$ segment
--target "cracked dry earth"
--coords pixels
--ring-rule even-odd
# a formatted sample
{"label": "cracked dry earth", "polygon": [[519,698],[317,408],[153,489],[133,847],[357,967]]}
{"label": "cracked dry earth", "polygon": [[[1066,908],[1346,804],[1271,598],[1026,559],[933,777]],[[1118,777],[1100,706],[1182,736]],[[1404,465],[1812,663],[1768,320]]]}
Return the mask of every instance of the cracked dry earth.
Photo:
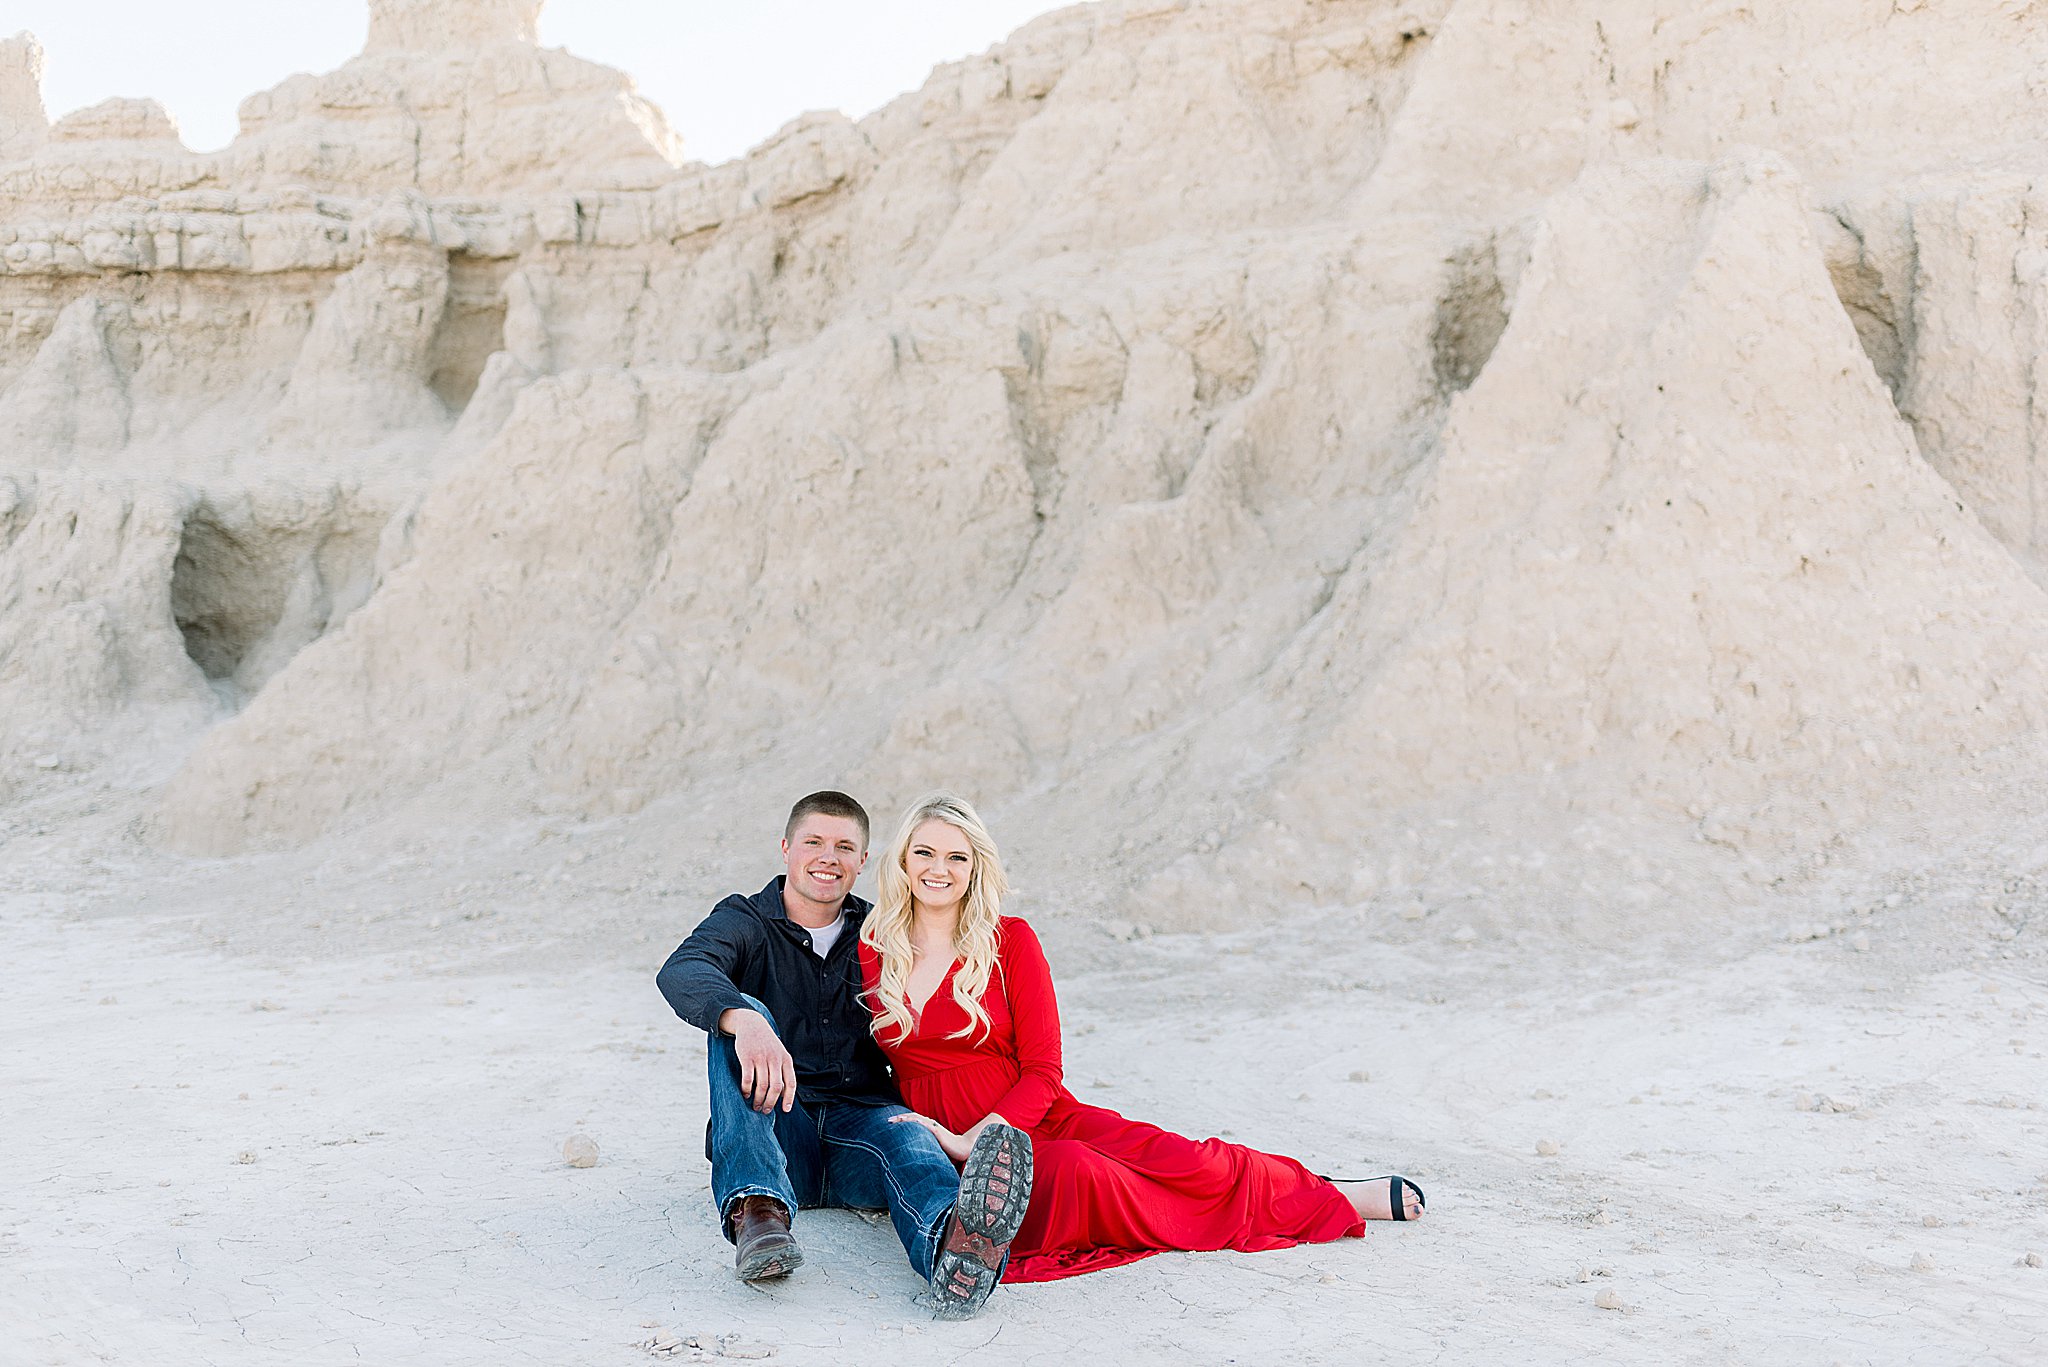
{"label": "cracked dry earth", "polygon": [[[2048,1231],[2048,1153],[2041,1097],[2048,991],[2031,949],[1961,944],[1938,917],[1863,941],[1766,935],[1644,959],[1509,944],[1401,945],[1339,918],[1225,937],[1165,936],[1100,953],[1095,927],[1047,918],[1067,1019],[1070,1082],[1083,1097],[1167,1124],[1277,1148],[1340,1176],[1402,1169],[1422,1180],[1433,1204],[1422,1223],[1373,1226],[1364,1241],[1256,1255],[1171,1255],[1069,1282],[1004,1289],[974,1323],[931,1323],[886,1226],[834,1211],[799,1221],[810,1261],[789,1283],[752,1290],[735,1283],[705,1195],[700,1037],[669,1016],[650,979],[659,954],[485,956],[480,938],[433,956],[391,947],[314,955],[205,943],[179,900],[194,890],[74,854],[0,883],[0,945],[11,971],[0,1009],[1,1166],[10,1176],[0,1212],[0,1361],[12,1364],[632,1364],[672,1341],[679,1357],[763,1354],[785,1364],[1117,1361],[1228,1363],[2038,1363],[2048,1328]],[[581,1131],[601,1146],[596,1167],[565,1165],[562,1142]]]}

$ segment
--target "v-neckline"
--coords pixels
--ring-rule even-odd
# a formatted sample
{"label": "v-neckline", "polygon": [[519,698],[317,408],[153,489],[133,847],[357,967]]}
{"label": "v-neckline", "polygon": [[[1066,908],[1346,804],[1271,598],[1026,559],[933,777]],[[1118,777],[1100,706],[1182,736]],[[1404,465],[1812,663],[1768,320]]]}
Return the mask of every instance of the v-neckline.
{"label": "v-neckline", "polygon": [[960,960],[956,955],[949,964],[945,972],[923,1000],[912,1005],[913,1015],[916,1021],[921,1023],[926,1010],[960,966]]}

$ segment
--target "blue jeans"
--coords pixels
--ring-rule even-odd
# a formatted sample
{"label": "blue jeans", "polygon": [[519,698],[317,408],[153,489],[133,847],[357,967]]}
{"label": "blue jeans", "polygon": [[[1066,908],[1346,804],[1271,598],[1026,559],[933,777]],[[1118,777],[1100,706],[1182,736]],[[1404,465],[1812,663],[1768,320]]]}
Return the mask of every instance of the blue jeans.
{"label": "blue jeans", "polygon": [[[915,1271],[928,1282],[945,1220],[958,1198],[959,1175],[933,1135],[921,1125],[893,1123],[891,1117],[908,1113],[901,1105],[865,1106],[836,1102],[803,1104],[765,1115],[754,1110],[740,1089],[740,1071],[733,1039],[714,1032],[709,1039],[710,1156],[712,1193],[727,1239],[733,1238],[731,1215],[740,1198],[756,1195],[772,1196],[790,1212],[827,1206],[887,1211]],[[761,1002],[747,996],[748,1006],[775,1022]]]}

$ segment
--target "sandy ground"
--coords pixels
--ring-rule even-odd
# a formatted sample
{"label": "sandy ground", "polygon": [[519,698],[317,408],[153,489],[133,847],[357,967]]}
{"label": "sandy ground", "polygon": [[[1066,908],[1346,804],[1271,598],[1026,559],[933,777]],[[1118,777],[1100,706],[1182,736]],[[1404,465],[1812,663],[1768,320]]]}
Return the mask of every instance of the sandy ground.
{"label": "sandy ground", "polygon": [[[1117,1361],[1224,1363],[2041,1363],[2048,1349],[2048,1244],[2048,1118],[2042,1111],[2048,984],[2028,935],[1957,944],[1952,919],[1882,908],[1859,930],[1802,941],[1760,925],[1687,952],[1549,952],[1505,940],[1396,942],[1341,914],[1225,937],[1167,936],[1121,945],[1085,925],[1046,920],[1068,1022],[1070,1083],[1087,1099],[1197,1133],[1219,1132],[1343,1174],[1407,1170],[1430,1192],[1429,1217],[1352,1242],[1259,1255],[1172,1255],[1066,1283],[1005,1289],[973,1323],[931,1323],[887,1227],[838,1211],[801,1220],[810,1262],[787,1284],[757,1289],[735,1283],[705,1195],[701,1037],[669,1015],[651,980],[662,953],[704,909],[695,896],[638,897],[639,943],[611,934],[571,954],[518,935],[513,900],[556,901],[556,920],[632,899],[511,870],[550,841],[530,830],[450,852],[445,870],[349,882],[328,876],[342,855],[293,856],[307,876],[287,888],[278,860],[189,865],[140,852],[94,801],[61,826],[17,821],[0,886],[0,1084],[9,1123],[0,1128],[0,1363],[12,1364],[633,1364],[660,1333],[792,1364]],[[405,886],[440,941],[383,933]],[[578,1131],[602,1146],[596,1168],[566,1167],[560,1145]],[[595,836],[556,839],[549,867],[572,872]],[[305,928],[316,921],[360,929],[359,947]]]}

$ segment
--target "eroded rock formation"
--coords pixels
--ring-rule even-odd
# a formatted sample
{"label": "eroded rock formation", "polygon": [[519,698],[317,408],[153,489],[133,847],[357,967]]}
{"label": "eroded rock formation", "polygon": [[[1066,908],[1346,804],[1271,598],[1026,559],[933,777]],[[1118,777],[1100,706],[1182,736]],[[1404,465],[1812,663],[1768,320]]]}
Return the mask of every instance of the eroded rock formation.
{"label": "eroded rock formation", "polygon": [[42,50],[31,34],[23,33],[0,42],[0,161],[27,157],[39,147],[47,135],[48,121],[41,97]]}
{"label": "eroded rock formation", "polygon": [[160,838],[198,852],[303,840],[414,809],[452,820],[512,801],[624,814],[648,808],[698,840],[745,794],[845,781],[888,805],[943,782],[1001,810],[1059,890],[1141,893],[1153,923],[1220,924],[1258,900],[1368,901],[1432,879],[1476,888],[1538,877],[1548,820],[1610,822],[1609,852],[1565,881],[1651,886],[1641,850],[1661,845],[1761,877],[1883,812],[1912,781],[2027,740],[2044,713],[2041,223],[2036,201],[2048,19],[2018,8],[1967,15],[1881,0],[1773,7],[1481,0],[1135,0],[1053,13],[861,121],[806,115],[738,162],[694,165],[623,76],[533,45],[534,0],[379,1],[361,57],[250,99],[231,148],[193,155],[152,105],[122,100],[44,127],[31,42],[0,47],[0,168],[0,707],[10,749],[155,744],[179,766],[155,805]]}

